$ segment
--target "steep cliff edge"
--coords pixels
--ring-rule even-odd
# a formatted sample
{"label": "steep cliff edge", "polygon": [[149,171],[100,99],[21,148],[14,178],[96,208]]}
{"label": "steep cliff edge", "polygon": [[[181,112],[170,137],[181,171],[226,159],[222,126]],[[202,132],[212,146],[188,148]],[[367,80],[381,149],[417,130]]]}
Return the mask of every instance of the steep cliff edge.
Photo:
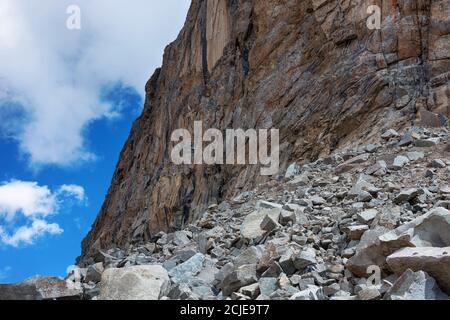
{"label": "steep cliff edge", "polygon": [[[368,140],[388,127],[400,127],[431,115],[427,111],[450,115],[448,103],[450,54],[449,46],[450,0],[389,1],[287,0],[193,0],[185,25],[176,40],[166,48],[162,67],[156,71],[146,86],[146,99],[143,113],[136,121],[122,152],[105,201],[92,229],[82,243],[81,263],[101,249],[147,241],[160,230],[176,229],[189,220],[196,219],[207,205],[249,189],[262,180],[258,166],[177,166],[170,161],[171,133],[178,128],[193,129],[194,121],[201,120],[207,128],[276,128],[280,129],[280,153],[282,170],[291,160],[306,161],[329,153],[338,148]],[[367,29],[367,6],[377,4],[382,10],[381,30]]]}

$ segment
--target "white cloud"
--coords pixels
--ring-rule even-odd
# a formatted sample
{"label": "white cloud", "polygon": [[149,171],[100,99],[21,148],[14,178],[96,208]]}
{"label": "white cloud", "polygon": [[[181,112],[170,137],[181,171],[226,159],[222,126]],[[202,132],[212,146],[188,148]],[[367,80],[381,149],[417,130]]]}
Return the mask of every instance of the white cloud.
{"label": "white cloud", "polygon": [[111,82],[120,81],[144,94],[144,87],[154,68],[160,65],[163,49],[168,42],[174,39],[183,24],[190,0],[149,1],[145,0],[77,0],[81,10],[81,30],[70,30],[66,29],[67,7],[74,2],[70,0],[43,0],[31,2],[27,0],[0,0],[0,86],[4,92],[0,94],[0,118],[4,108],[2,102],[21,102],[27,121],[14,121],[15,128],[7,127],[17,140],[22,151],[29,156],[31,164],[46,164],[71,165],[77,161],[94,159],[94,155],[87,149],[83,132],[93,121],[114,115],[117,110],[99,100],[101,88]]}
{"label": "white cloud", "polygon": [[75,197],[77,200],[81,202],[85,200],[85,191],[83,187],[76,185],[62,185],[59,189],[59,191],[57,192],[64,194]]}
{"label": "white cloud", "polygon": [[46,219],[52,215],[57,214],[64,201],[58,198],[63,195],[72,197],[81,202],[85,199],[84,188],[74,185],[64,185],[58,188],[56,192],[52,192],[47,186],[39,186],[37,182],[31,182],[12,180],[14,181],[0,183],[0,239],[4,244],[17,247],[22,244],[32,244],[34,240],[47,234],[54,235],[61,234],[63,231],[57,223],[49,223]]}
{"label": "white cloud", "polygon": [[24,216],[32,218],[39,217],[45,217],[55,211],[57,203],[55,197],[48,188],[47,186],[40,186],[35,182],[11,181],[11,182],[0,185],[0,218],[3,213],[7,221],[12,221],[18,212],[21,212]]}
{"label": "white cloud", "polygon": [[44,236],[45,234],[56,235],[61,234],[63,231],[58,224],[54,223],[50,224],[43,220],[34,220],[30,226],[23,226],[19,228],[14,232],[12,236],[8,235],[4,229],[0,225],[0,238],[4,244],[10,245],[16,247],[23,243],[26,244],[32,244],[36,238]]}

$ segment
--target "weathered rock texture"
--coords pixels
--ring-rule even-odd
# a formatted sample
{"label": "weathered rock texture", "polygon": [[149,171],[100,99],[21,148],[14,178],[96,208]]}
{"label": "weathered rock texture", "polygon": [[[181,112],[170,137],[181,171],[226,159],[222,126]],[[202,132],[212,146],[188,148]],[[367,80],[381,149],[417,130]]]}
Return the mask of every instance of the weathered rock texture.
{"label": "weathered rock texture", "polygon": [[83,289],[80,283],[76,283],[55,277],[49,277],[35,276],[37,277],[30,278],[22,282],[13,284],[0,284],[0,301],[3,300],[78,300],[82,298],[83,294]]}
{"label": "weathered rock texture", "polygon": [[[340,0],[193,0],[185,24],[178,37],[165,51],[162,68],[156,71],[146,86],[145,110],[136,122],[121,154],[107,197],[90,233],[83,242],[81,263],[100,249],[149,240],[157,231],[178,228],[188,220],[196,219],[207,205],[251,188],[262,179],[258,166],[176,166],[170,162],[171,134],[177,128],[192,129],[195,120],[202,120],[206,128],[280,128],[282,170],[291,160],[306,161],[328,154],[338,147],[349,145],[361,138],[368,139],[391,127],[399,127],[420,120],[434,126],[439,119],[435,113],[450,116],[448,100],[450,5],[450,0],[382,0],[362,1]],[[370,30],[366,25],[368,5],[377,4],[382,8],[381,30]]]}
{"label": "weathered rock texture", "polygon": [[[449,300],[450,288],[450,125],[439,128],[408,128],[398,132],[392,129],[380,134],[379,141],[344,150],[335,150],[333,154],[303,165],[294,162],[289,168],[297,167],[293,177],[288,169],[285,175],[290,178],[273,177],[252,190],[208,207],[199,219],[174,232],[160,232],[147,243],[131,245],[125,249],[111,248],[93,256],[93,265],[73,267],[64,281],[47,278],[8,285],[0,285],[0,299],[40,299],[33,291],[33,284],[49,299],[81,298],[88,300],[110,299],[213,300],[432,300]],[[412,160],[398,168],[392,168],[393,159],[406,156]],[[417,147],[416,141],[435,141],[436,145]],[[385,170],[372,171],[372,167],[382,161],[386,163]],[[344,173],[337,170],[344,162],[353,164]],[[436,168],[432,165],[438,162],[444,164]],[[413,137],[405,147],[404,140]],[[398,202],[399,195],[408,195]]]}
{"label": "weathered rock texture", "polygon": [[134,266],[130,268],[117,269],[113,268],[108,269],[102,274],[99,300],[157,300],[166,294],[170,284],[168,273],[162,266],[154,265],[147,265],[145,266]]}

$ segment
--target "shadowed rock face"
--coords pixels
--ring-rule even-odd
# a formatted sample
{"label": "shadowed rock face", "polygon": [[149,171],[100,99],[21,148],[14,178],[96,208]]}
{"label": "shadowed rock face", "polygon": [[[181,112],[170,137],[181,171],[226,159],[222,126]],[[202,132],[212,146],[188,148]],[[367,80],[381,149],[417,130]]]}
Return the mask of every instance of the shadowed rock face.
{"label": "shadowed rock face", "polygon": [[[206,128],[224,129],[229,128],[280,128],[280,157],[283,170],[291,160],[305,161],[329,154],[336,148],[350,145],[363,138],[367,141],[389,127],[400,127],[418,120],[425,110],[449,116],[448,95],[450,0],[389,1],[287,0],[258,1],[254,0],[193,0],[186,22],[177,39],[165,49],[163,66],[155,72],[146,86],[146,99],[143,113],[137,120],[123,149],[105,201],[92,229],[83,242],[79,263],[86,262],[99,248],[125,247],[132,243],[146,241],[159,231],[177,228],[186,222],[197,218],[208,204],[234,195],[263,181],[258,166],[175,166],[170,159],[172,131],[179,128],[193,129],[194,121],[201,120]],[[382,8],[381,30],[367,29],[367,6],[376,3]]]}

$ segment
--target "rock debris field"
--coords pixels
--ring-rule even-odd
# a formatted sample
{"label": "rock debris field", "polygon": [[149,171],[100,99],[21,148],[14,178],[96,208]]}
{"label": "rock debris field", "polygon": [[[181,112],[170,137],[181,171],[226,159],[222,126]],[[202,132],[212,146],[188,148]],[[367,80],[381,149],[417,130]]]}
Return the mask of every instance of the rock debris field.
{"label": "rock debris field", "polygon": [[72,299],[105,300],[117,299],[212,300],[380,300],[448,300],[450,292],[450,150],[448,127],[429,129],[413,127],[401,132],[392,129],[382,133],[377,141],[354,149],[340,150],[325,158],[303,165],[293,163],[283,175],[227,201],[211,205],[199,221],[173,233],[158,233],[151,242],[122,249],[101,250],[84,266],[75,267],[66,278],[35,277],[21,283],[0,285],[0,299]]}

